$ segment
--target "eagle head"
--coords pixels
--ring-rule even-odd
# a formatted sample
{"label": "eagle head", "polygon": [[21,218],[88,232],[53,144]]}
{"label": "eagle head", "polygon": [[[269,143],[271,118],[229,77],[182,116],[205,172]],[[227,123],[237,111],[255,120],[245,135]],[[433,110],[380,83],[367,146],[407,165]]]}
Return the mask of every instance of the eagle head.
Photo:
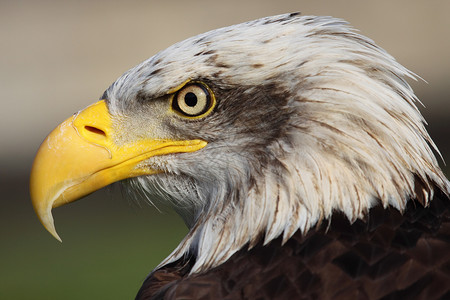
{"label": "eagle head", "polygon": [[221,264],[242,247],[251,248],[260,241],[267,243],[281,236],[284,243],[298,230],[305,232],[338,211],[344,213],[351,222],[363,217],[373,205],[392,206],[402,211],[408,199],[420,199],[424,206],[431,200],[435,187],[448,193],[449,184],[439,167],[432,150],[436,149],[424,126],[424,121],[415,104],[418,100],[404,78],[415,76],[371,40],[357,33],[342,20],[329,17],[316,17],[287,14],[257,20],[204,33],[173,45],[128,71],[109,87],[98,102],[73,115],[52,132],[40,147],[31,173],[31,195],[35,210],[44,226],[58,239],[51,212],[52,208],[71,202],[104,186],[119,181],[155,201],[169,202],[182,217],[191,231],[161,266],[188,254],[196,258],[191,273],[200,272]]}

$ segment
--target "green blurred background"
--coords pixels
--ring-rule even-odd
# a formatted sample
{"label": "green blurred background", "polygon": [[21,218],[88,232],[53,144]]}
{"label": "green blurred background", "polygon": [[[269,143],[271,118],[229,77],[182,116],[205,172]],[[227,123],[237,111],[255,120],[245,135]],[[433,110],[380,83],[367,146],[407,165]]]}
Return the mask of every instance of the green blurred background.
{"label": "green blurred background", "polygon": [[1,194],[0,239],[0,299],[133,299],[145,275],[172,251],[187,231],[180,218],[165,210],[161,213],[144,202],[135,202],[124,197],[118,188],[108,191],[101,190],[83,200],[55,210],[56,227],[64,242],[59,244],[39,223],[33,212],[28,195],[28,176],[34,154],[43,138],[56,126],[73,113],[97,100],[104,90],[123,72],[177,41],[208,30],[265,16],[300,10],[304,14],[331,15],[345,19],[384,48],[407,67],[427,80],[428,84],[421,81],[411,83],[426,107],[421,109],[429,123],[428,128],[444,156],[450,160],[450,110],[448,101],[450,92],[450,0],[417,1],[272,1],[86,1],[49,1],[0,1],[0,99],[2,107],[0,111],[0,182]]}

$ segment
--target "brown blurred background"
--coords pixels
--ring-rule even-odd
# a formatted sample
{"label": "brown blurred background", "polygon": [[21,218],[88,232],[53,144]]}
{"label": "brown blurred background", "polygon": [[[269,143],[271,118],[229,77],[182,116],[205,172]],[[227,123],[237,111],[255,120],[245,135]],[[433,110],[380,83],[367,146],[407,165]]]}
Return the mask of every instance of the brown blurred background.
{"label": "brown blurred background", "polygon": [[57,229],[64,241],[60,243],[47,234],[34,215],[28,195],[28,177],[34,154],[43,138],[57,125],[73,113],[97,100],[104,90],[123,72],[177,41],[208,30],[270,15],[298,11],[304,14],[329,15],[345,19],[384,48],[401,63],[427,81],[410,82],[426,108],[420,107],[429,124],[428,128],[445,158],[450,161],[450,122],[449,118],[450,70],[450,1],[391,0],[365,1],[241,1],[232,0],[224,1],[47,1],[18,0],[0,2],[0,142],[0,182],[1,194],[0,239],[0,299],[128,299],[133,298],[146,274],[174,248],[187,231],[178,217],[169,212],[160,213],[143,202],[137,204],[123,197],[119,190],[97,192],[83,200],[54,211]]}

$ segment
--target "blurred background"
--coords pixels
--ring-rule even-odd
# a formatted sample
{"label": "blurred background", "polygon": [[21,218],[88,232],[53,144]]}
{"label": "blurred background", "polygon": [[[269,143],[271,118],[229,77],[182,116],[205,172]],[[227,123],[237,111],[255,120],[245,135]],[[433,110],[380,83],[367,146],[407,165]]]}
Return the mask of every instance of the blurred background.
{"label": "blurred background", "polygon": [[82,200],[54,211],[57,229],[64,242],[59,243],[41,226],[34,214],[28,194],[28,178],[34,154],[47,134],[62,121],[77,111],[94,102],[113,81],[125,71],[175,42],[205,31],[265,16],[300,10],[303,14],[330,15],[345,19],[389,52],[401,63],[427,81],[410,82],[425,106],[420,108],[429,124],[428,128],[445,158],[450,161],[450,78],[450,1],[379,0],[375,1],[241,1],[130,1],[82,0],[64,1],[2,0],[0,4],[0,164],[1,212],[0,221],[0,299],[133,299],[146,275],[172,251],[187,231],[180,218],[166,210],[161,213],[143,202],[136,203],[123,197],[118,189],[99,191]]}

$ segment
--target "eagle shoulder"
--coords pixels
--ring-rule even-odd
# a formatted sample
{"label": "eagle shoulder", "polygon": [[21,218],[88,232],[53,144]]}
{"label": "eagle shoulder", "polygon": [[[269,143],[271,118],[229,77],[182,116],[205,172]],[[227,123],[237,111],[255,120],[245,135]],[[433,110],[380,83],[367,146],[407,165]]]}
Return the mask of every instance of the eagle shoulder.
{"label": "eagle shoulder", "polygon": [[428,207],[423,207],[418,200],[408,201],[407,208],[403,214],[393,208],[386,209],[380,206],[372,208],[364,220],[357,220],[352,225],[342,213],[336,213],[329,222],[324,222],[303,236],[300,230],[282,246],[280,237],[264,246],[261,243],[249,250],[243,249],[234,254],[227,262],[204,273],[188,275],[193,263],[194,257],[183,259],[154,271],[145,281],[136,299],[333,299],[443,299],[450,296],[450,254],[448,247],[450,236],[450,200],[447,195],[438,192]]}

